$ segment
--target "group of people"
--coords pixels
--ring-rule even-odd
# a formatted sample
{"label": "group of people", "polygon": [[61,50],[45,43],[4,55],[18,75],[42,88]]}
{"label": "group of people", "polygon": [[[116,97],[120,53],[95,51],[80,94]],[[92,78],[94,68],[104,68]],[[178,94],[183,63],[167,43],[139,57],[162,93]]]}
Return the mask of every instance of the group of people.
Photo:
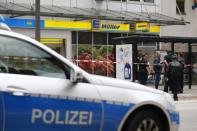
{"label": "group of people", "polygon": [[[178,100],[178,98],[177,94],[179,93],[183,93],[183,89],[184,83],[183,85],[184,69],[184,62],[183,55],[181,54],[179,54],[179,60],[178,58],[178,54],[173,54],[169,51],[167,51],[167,55],[164,57],[164,61],[162,60],[161,59],[161,54],[158,52],[156,52],[155,58],[153,64],[153,68],[155,75],[155,87],[157,90],[161,79],[162,68],[163,69],[164,67],[164,90],[165,92],[172,91],[174,100]],[[150,73],[150,67],[149,63],[147,59],[147,54],[143,54],[145,55],[142,55],[141,59],[138,60],[139,64],[138,77],[139,83],[145,85],[147,84],[148,76]]]}

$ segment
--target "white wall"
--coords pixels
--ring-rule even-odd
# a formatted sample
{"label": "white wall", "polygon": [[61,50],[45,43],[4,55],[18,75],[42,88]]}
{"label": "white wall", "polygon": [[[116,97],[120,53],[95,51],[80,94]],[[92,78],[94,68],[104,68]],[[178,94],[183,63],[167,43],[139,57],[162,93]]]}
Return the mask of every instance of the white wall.
{"label": "white wall", "polygon": [[176,0],[161,0],[161,13],[172,17],[176,17]]}
{"label": "white wall", "polygon": [[[155,0],[155,4],[146,3],[138,2],[130,2],[132,1],[124,2],[120,2],[116,1],[105,0],[97,2],[93,0],[92,1],[93,7],[97,8],[98,9],[107,9],[119,11],[125,11],[140,12],[144,11],[147,12],[145,11],[151,12],[160,11],[160,3],[159,1],[161,0]],[[106,2],[108,1],[108,3]]]}
{"label": "white wall", "polygon": [[[183,16],[186,22],[187,21],[191,23],[184,26],[174,26],[162,27],[161,30],[161,35],[164,36],[164,35],[171,36],[178,36],[193,37],[197,37],[197,9],[193,10],[192,11],[193,0],[184,0],[186,1],[185,5],[185,9],[186,15],[183,15]],[[181,18],[181,16],[176,14],[176,9],[175,0],[162,0],[163,5],[162,6],[162,12],[167,15],[169,15],[173,17]]]}

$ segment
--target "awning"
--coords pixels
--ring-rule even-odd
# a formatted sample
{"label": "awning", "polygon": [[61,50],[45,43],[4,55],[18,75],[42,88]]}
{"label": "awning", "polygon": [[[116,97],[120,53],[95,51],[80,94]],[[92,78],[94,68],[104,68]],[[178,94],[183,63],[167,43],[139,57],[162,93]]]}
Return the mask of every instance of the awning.
{"label": "awning", "polygon": [[188,43],[192,44],[193,43],[197,43],[197,37],[184,37],[168,36],[149,36],[131,35],[133,36],[120,37],[112,38],[112,42],[115,43],[124,43],[139,42],[164,42],[179,43]]}
{"label": "awning", "polygon": [[[72,18],[76,20],[82,20],[97,19],[106,20],[121,21],[126,23],[139,22],[144,21],[161,25],[183,25],[187,23],[183,20],[178,19],[171,17],[158,13],[137,12],[123,11],[108,10],[89,8],[68,7],[63,6],[59,6],[53,5],[54,6],[41,5],[40,10],[40,14],[41,16],[54,17],[68,18]],[[12,17],[29,16],[34,16],[35,14],[35,4],[25,4],[9,2],[10,3],[0,2],[0,14],[6,14],[10,15],[11,19]]]}

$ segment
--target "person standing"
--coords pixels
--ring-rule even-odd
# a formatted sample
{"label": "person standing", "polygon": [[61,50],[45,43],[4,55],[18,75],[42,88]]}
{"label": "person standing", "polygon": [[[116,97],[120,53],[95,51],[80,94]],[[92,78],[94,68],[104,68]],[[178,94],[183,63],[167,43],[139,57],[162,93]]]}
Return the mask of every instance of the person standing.
{"label": "person standing", "polygon": [[180,52],[179,55],[178,59],[182,66],[181,74],[180,83],[180,87],[181,85],[179,92],[182,93],[183,93],[184,83],[184,68],[185,62],[183,56],[182,52],[181,54]]}
{"label": "person standing", "polygon": [[134,64],[134,70],[136,71],[135,74],[135,79],[132,80],[135,81],[139,81],[139,64],[141,60],[141,55],[138,55],[136,59],[136,63],[138,64]]}
{"label": "person standing", "polygon": [[167,75],[168,71],[168,68],[169,64],[172,60],[172,55],[171,51],[167,50],[167,52],[166,50],[167,54],[168,55],[164,56],[164,63],[163,61],[164,67],[164,91],[167,92],[168,92],[168,88],[170,87],[169,79]]}
{"label": "person standing", "polygon": [[182,66],[180,62],[178,61],[177,56],[178,55],[173,55],[172,58],[172,62],[169,63],[168,71],[167,75],[169,80],[173,95],[174,100],[177,101],[178,101],[178,94],[177,96],[178,90],[179,90],[181,85],[180,84],[180,80],[181,76]]}
{"label": "person standing", "polygon": [[140,60],[139,67],[139,80],[140,84],[147,85],[147,81],[149,73],[149,64],[147,60],[147,56],[145,53],[143,56],[142,54],[142,59]]}
{"label": "person standing", "polygon": [[160,64],[161,62],[161,54],[158,52],[156,52],[156,56],[155,57],[153,69],[155,73],[155,88],[158,89],[159,83],[161,79],[162,65]]}

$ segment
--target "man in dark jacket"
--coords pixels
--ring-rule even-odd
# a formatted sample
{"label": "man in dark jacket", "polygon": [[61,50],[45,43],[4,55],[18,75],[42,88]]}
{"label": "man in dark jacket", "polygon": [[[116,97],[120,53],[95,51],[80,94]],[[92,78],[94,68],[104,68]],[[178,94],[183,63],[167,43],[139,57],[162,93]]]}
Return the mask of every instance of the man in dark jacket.
{"label": "man in dark jacket", "polygon": [[173,55],[172,60],[173,61],[169,63],[168,72],[167,74],[171,88],[173,93],[173,97],[176,102],[178,100],[178,96],[177,95],[178,91],[181,87],[180,81],[182,73],[181,75],[182,67],[181,63],[178,61],[178,60],[176,55]]}

